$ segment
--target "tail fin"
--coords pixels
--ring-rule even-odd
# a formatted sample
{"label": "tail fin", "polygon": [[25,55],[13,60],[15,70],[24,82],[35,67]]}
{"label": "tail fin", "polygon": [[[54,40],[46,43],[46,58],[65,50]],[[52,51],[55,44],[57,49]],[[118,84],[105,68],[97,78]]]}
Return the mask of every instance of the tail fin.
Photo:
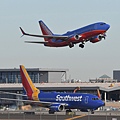
{"label": "tail fin", "polygon": [[27,72],[24,66],[22,65],[20,65],[20,70],[22,82],[24,88],[29,99],[38,100],[39,100],[38,97],[39,92],[40,93],[39,89],[37,89],[34,85]]}
{"label": "tail fin", "polygon": [[[52,31],[48,28],[42,20],[40,20],[39,23],[41,30],[44,36],[45,35],[53,35]],[[48,38],[44,38],[45,42],[46,41],[50,40]]]}
{"label": "tail fin", "polygon": [[98,98],[101,98],[101,95],[99,89],[97,89],[97,94]]}
{"label": "tail fin", "polygon": [[77,87],[75,88],[73,93],[76,93],[77,90],[80,90],[80,87]]}

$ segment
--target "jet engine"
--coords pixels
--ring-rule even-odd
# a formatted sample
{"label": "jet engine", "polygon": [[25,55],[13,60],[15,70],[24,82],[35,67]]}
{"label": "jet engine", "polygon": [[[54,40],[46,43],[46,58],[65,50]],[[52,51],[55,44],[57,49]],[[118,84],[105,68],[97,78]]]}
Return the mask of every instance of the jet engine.
{"label": "jet engine", "polygon": [[79,40],[81,36],[80,36],[77,34],[74,36],[75,40]]}
{"label": "jet engine", "polygon": [[101,41],[103,37],[105,40],[105,35],[103,34],[101,34],[95,37],[90,39],[90,42],[95,43]]}
{"label": "jet engine", "polygon": [[50,110],[56,112],[56,111],[59,112],[63,110],[64,110],[64,105],[58,104],[52,104],[49,108]]}

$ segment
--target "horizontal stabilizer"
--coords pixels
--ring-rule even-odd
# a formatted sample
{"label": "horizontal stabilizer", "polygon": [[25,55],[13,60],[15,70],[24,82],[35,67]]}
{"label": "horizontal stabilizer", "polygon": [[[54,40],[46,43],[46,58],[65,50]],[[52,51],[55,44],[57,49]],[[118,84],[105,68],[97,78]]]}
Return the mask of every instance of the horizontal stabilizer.
{"label": "horizontal stabilizer", "polygon": [[33,43],[44,44],[49,42],[46,41],[42,41],[44,42],[40,41],[24,41],[27,43]]}

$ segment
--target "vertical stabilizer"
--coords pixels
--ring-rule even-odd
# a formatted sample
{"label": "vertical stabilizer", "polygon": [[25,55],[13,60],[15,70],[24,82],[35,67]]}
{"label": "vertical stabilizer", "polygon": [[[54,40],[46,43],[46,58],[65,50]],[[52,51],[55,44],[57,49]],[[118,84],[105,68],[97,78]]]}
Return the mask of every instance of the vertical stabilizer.
{"label": "vertical stabilizer", "polygon": [[24,66],[22,65],[20,65],[20,70],[22,82],[24,88],[29,99],[38,100],[38,94],[40,93],[39,89],[37,89],[34,85],[27,72]]}
{"label": "vertical stabilizer", "polygon": [[101,100],[101,95],[99,89],[97,89],[97,95]]}
{"label": "vertical stabilizer", "polygon": [[[41,19],[39,22],[39,24],[43,35],[53,35],[53,33],[51,31],[45,24]],[[47,41],[50,40],[48,38],[44,38],[46,42]]]}

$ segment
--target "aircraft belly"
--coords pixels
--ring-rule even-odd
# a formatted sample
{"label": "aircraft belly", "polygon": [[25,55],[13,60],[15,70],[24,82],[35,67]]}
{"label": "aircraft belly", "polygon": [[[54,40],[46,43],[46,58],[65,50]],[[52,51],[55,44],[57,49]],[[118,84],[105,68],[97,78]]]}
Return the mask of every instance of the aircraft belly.
{"label": "aircraft belly", "polygon": [[84,40],[89,39],[92,37],[96,36],[97,35],[102,34],[107,31],[104,30],[92,30],[94,31],[85,32],[79,35],[83,37],[79,37],[81,38],[78,40],[73,39],[74,37],[73,35],[73,38],[69,39],[66,41],[52,39],[51,41],[45,44],[45,46],[52,47],[61,47],[68,46],[70,43],[71,42],[74,44],[76,44],[80,42],[84,42]]}
{"label": "aircraft belly", "polygon": [[83,32],[85,33],[80,33],[77,35],[82,36],[78,39],[80,40],[76,40],[74,37],[74,36],[68,40],[68,43],[73,42],[71,43],[77,44],[77,43],[86,41],[86,40],[91,38],[97,35],[102,34],[106,32],[105,30],[92,30],[94,31]]}
{"label": "aircraft belly", "polygon": [[107,31],[103,30],[92,30],[94,31],[90,31],[82,34],[86,40],[87,39],[88,39],[97,35],[102,34]]}
{"label": "aircraft belly", "polygon": [[54,42],[48,43],[44,46],[55,47],[63,47],[68,45],[68,43],[64,41],[65,42]]}

